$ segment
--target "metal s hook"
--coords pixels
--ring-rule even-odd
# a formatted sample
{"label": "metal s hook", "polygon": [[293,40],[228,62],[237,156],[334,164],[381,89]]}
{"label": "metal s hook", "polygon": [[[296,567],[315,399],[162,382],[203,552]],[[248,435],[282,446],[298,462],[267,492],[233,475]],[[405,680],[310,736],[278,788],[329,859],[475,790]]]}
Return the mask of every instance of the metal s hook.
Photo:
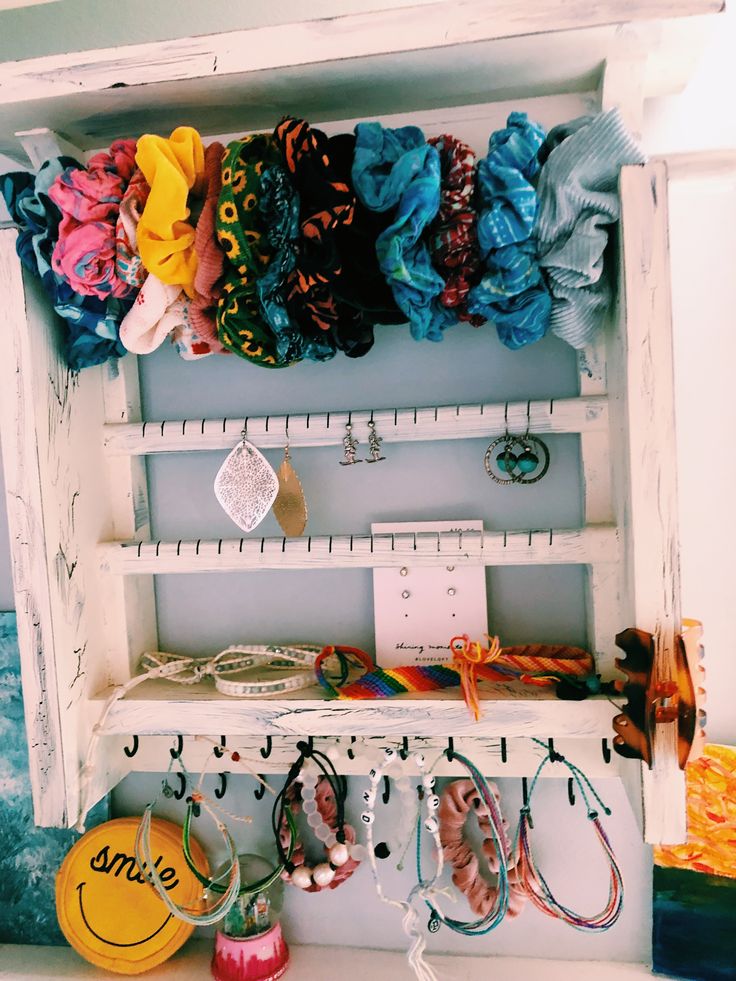
{"label": "metal s hook", "polygon": [[214,792],[217,799],[220,800],[224,797],[227,790],[227,773],[220,773],[220,786],[216,788]]}
{"label": "metal s hook", "polygon": [[611,749],[608,742],[608,738],[602,738],[602,755],[605,763],[608,764],[610,763],[612,758]]}
{"label": "metal s hook", "polygon": [[453,762],[455,758],[454,741],[454,737],[448,737],[448,744],[446,752],[446,757],[449,762]]}
{"label": "metal s hook", "polygon": [[407,760],[409,752],[409,744],[408,737],[402,737],[402,747],[398,751],[399,756],[403,761]]}
{"label": "metal s hook", "polygon": [[173,793],[174,798],[178,800],[182,800],[186,792],[187,784],[185,775],[181,772],[177,772],[176,776],[179,780],[180,784],[179,790],[175,790]]}
{"label": "metal s hook", "polygon": [[500,737],[500,752],[501,762],[505,764],[508,760],[507,751],[507,742],[506,737]]}
{"label": "metal s hook", "polygon": [[255,799],[259,801],[263,799],[265,793],[266,787],[264,776],[262,774],[258,774],[259,779],[258,784],[254,792]]}
{"label": "metal s hook", "polygon": [[390,780],[388,775],[384,775],[384,788],[382,794],[382,800],[385,805],[389,804],[390,796]]}
{"label": "metal s hook", "polygon": [[265,749],[260,747],[260,753],[263,759],[267,759],[271,755],[272,749],[272,736],[266,736],[266,745]]}
{"label": "metal s hook", "polygon": [[220,738],[220,742],[219,746],[213,747],[213,751],[216,758],[220,759],[224,754],[226,746],[227,741],[225,736],[221,734]]}
{"label": "metal s hook", "polygon": [[571,806],[575,805],[576,800],[574,788],[574,781],[572,776],[568,780],[568,799]]}
{"label": "metal s hook", "polygon": [[123,747],[125,755],[129,758],[135,757],[139,747],[139,738],[137,735],[133,735],[132,740],[132,747],[125,746]]}
{"label": "metal s hook", "polygon": [[183,737],[180,733],[177,737],[176,749],[172,748],[170,750],[170,754],[173,760],[177,760],[181,757],[183,750]]}
{"label": "metal s hook", "polygon": [[346,754],[350,760],[355,760],[355,755],[352,746],[357,741],[357,737],[351,736],[350,738],[351,746],[347,749]]}

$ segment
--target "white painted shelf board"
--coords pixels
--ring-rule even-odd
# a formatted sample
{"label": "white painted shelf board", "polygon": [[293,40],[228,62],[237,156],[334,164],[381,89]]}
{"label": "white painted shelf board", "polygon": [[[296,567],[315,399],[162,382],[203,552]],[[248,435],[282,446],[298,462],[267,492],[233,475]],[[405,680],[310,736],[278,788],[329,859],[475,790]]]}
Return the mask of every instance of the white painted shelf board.
{"label": "white painted shelf board", "polygon": [[[455,981],[487,981],[490,972],[495,981],[632,981],[652,976],[645,964],[589,961],[569,961],[525,958],[450,956],[432,955],[428,959],[440,978]],[[410,981],[414,977],[403,952],[369,950],[361,948],[290,945],[291,961],[287,977],[302,981],[373,981],[379,977],[399,981]],[[0,981],[37,981],[42,978],[46,981],[109,981],[111,974],[88,964],[69,948],[37,947],[18,945],[0,945]],[[210,963],[212,956],[212,941],[198,938],[190,941],[165,964],[145,973],[147,981],[200,981],[210,977]]]}
{"label": "white painted shelf board", "polygon": [[252,538],[186,541],[130,542],[112,542],[100,545],[98,549],[102,569],[106,572],[123,575],[217,572],[253,569],[368,568],[401,566],[409,562],[414,566],[430,567],[451,561],[456,564],[500,566],[615,563],[619,556],[619,536],[615,526],[591,525],[586,528],[569,530],[533,529],[526,531],[411,533],[360,535],[308,536],[297,538]]}
{"label": "white painted shelf board", "polygon": [[[209,733],[252,736],[278,735],[301,736],[464,736],[495,737],[534,736],[540,738],[597,736],[603,738],[613,737],[611,720],[619,708],[605,696],[596,696],[576,703],[558,699],[552,689],[536,689],[521,685],[480,684],[483,717],[475,723],[457,689],[425,693],[411,693],[391,698],[353,701],[330,699],[317,687],[270,699],[238,699],[218,693],[210,682],[185,687],[162,679],[142,683],[112,707],[105,728],[106,735],[163,734],[199,735]],[[91,701],[103,702],[111,692],[105,689]]]}
{"label": "white painted shelf board", "polygon": [[487,404],[473,404],[260,416],[262,417],[151,421],[123,424],[109,424],[104,427],[104,447],[110,455],[145,455],[158,453],[224,450],[232,448],[245,427],[249,441],[259,448],[283,447],[287,440],[292,447],[336,446],[341,444],[349,423],[355,432],[366,430],[370,421],[374,422],[378,433],[386,443],[494,437],[507,430],[520,435],[528,429],[536,434],[556,434],[606,431],[608,426],[608,406],[606,396],[593,396],[584,398],[555,399]]}
{"label": "white painted shelf board", "polygon": [[344,118],[346,105],[358,117],[379,114],[390,104],[396,111],[466,104],[491,95],[496,99],[597,90],[604,63],[622,55],[643,59],[642,96],[669,94],[685,86],[710,32],[716,27],[712,14],[721,10],[722,0],[642,0],[622,6],[614,0],[593,5],[545,0],[523,6],[503,0],[464,0],[414,8],[376,11],[321,20],[54,56],[0,64],[0,152],[19,153],[11,133],[36,127],[50,127],[85,149],[146,131],[163,132],[185,121],[206,132],[271,127],[284,111],[322,120]]}

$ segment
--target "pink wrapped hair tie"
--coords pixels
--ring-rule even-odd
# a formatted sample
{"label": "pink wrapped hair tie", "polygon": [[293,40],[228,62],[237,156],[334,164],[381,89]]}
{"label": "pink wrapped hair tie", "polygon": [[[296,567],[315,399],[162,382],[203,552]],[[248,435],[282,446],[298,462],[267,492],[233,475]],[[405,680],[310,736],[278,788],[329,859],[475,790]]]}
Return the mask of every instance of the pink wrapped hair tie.
{"label": "pink wrapped hair tie", "polygon": [[[497,902],[498,889],[483,877],[478,858],[465,838],[464,831],[467,818],[471,811],[475,814],[483,837],[481,849],[489,872],[495,875],[499,870],[499,862],[487,807],[480,799],[473,781],[469,779],[459,779],[448,784],[443,790],[438,811],[440,837],[444,858],[453,869],[452,881],[456,887],[466,898],[473,913],[481,917],[487,916]],[[521,912],[527,897],[519,882],[515,870],[509,870],[509,899],[507,915],[514,918]],[[495,784],[489,782],[488,786],[499,803],[500,794]],[[508,830],[508,824],[504,818],[504,831]]]}

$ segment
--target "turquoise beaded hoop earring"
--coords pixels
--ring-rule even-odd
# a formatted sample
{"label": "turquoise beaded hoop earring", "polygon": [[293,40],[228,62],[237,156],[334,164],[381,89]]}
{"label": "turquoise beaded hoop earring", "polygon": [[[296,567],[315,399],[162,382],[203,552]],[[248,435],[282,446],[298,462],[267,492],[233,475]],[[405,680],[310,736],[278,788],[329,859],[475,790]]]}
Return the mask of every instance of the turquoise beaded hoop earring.
{"label": "turquoise beaded hoop earring", "polygon": [[[527,402],[527,427],[523,436],[517,436],[509,433],[507,416],[508,412],[508,402],[505,408],[506,429],[504,434],[491,442],[486,451],[484,458],[485,470],[490,478],[501,485],[520,484],[533,484],[542,479],[548,471],[550,462],[550,454],[545,442],[530,433],[530,403]],[[494,458],[494,452],[500,445],[504,448]],[[522,452],[515,452],[515,447],[520,447]]]}

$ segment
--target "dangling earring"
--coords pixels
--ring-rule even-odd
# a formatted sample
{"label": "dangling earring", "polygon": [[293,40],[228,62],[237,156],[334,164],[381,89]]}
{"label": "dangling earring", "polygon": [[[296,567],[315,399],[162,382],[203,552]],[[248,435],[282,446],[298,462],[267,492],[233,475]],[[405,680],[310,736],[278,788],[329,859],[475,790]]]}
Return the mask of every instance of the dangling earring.
{"label": "dangling earring", "polygon": [[372,463],[387,459],[381,453],[380,447],[383,439],[377,435],[375,421],[371,418],[368,423],[369,429],[369,435],[368,442],[370,457],[365,459],[365,462]]}
{"label": "dangling earring", "polygon": [[352,434],[351,414],[346,425],[346,434],[343,439],[344,455],[344,459],[340,461],[340,465],[345,466],[353,465],[364,461],[356,459],[357,446],[359,445],[359,441]]}
{"label": "dangling earring", "polygon": [[286,537],[298,537],[303,533],[307,522],[307,507],[302,485],[292,465],[289,445],[288,416],[286,422],[286,444],[284,448],[284,457],[277,473],[278,481],[278,493],[273,505],[273,512]]}
{"label": "dangling earring", "polygon": [[229,517],[244,531],[250,532],[265,518],[277,495],[279,484],[276,474],[261,452],[247,440],[247,418],[241,434],[241,440],[224,461],[215,479],[214,488],[216,498]]}
{"label": "dangling earring", "polygon": [[[545,442],[530,433],[530,403],[527,402],[527,426],[524,436],[516,436],[509,433],[507,416],[508,410],[508,402],[505,407],[505,415],[506,429],[504,435],[497,438],[488,446],[484,458],[484,466],[489,477],[497,483],[504,485],[515,484],[532,484],[542,479],[548,471],[550,462],[550,454]],[[494,459],[494,451],[500,446],[504,447]]]}

